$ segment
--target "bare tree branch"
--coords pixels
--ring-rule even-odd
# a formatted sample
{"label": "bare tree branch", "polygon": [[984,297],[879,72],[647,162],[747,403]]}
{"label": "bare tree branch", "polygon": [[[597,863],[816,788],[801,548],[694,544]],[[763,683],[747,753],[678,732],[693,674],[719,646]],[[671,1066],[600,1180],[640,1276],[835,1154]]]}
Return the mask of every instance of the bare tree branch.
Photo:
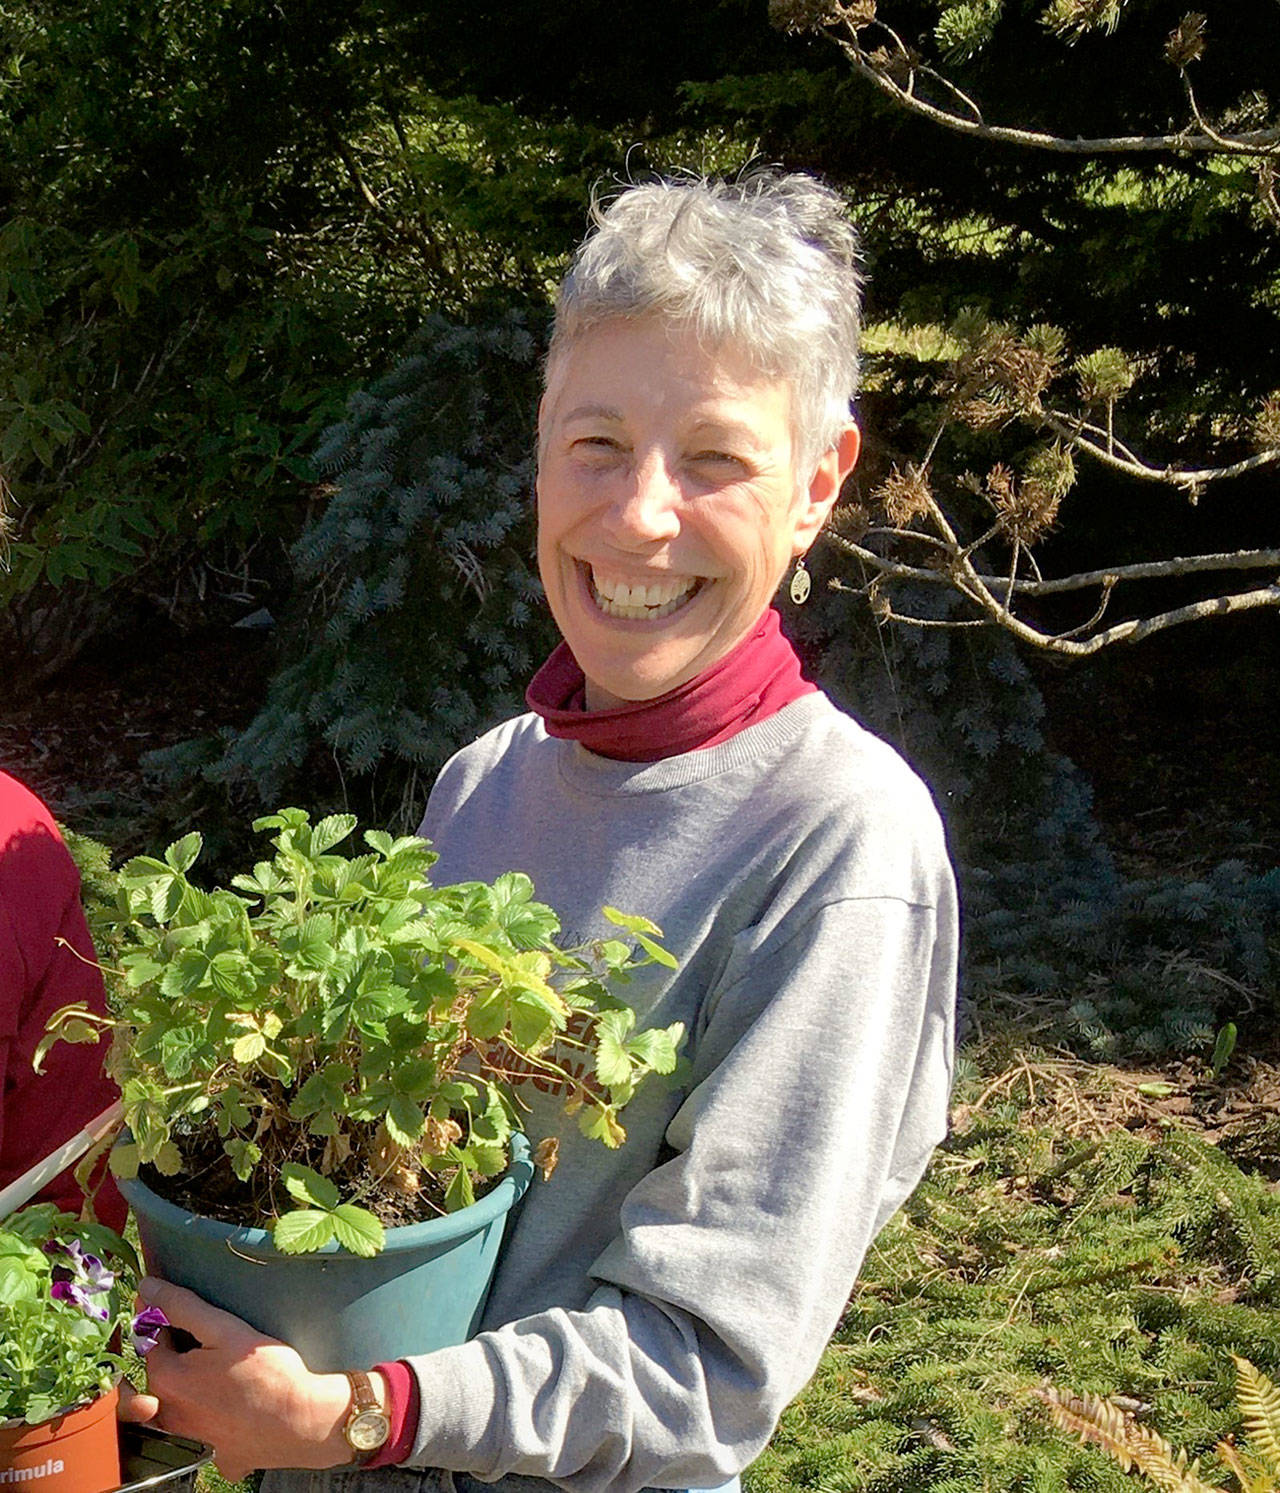
{"label": "bare tree branch", "polygon": [[1082,642],[1076,642],[1063,637],[1032,633],[1039,646],[1077,657],[1089,656],[1117,642],[1137,643],[1156,632],[1187,623],[1264,607],[1280,607],[1280,584],[1252,591],[1226,595],[1200,601],[1150,617],[1119,623]]}
{"label": "bare tree branch", "polygon": [[[825,537],[862,567],[862,585],[832,581],[835,590],[866,596],[876,618],[921,628],[995,626],[1041,651],[1082,658],[1120,642],[1132,643],[1184,623],[1266,607],[1280,607],[1280,548],[1182,556],[1044,579],[1028,546],[1050,525],[1075,473],[1066,453],[1077,451],[1128,477],[1181,489],[1194,502],[1208,485],[1280,466],[1280,442],[1271,437],[1270,402],[1255,423],[1267,449],[1231,463],[1201,469],[1151,463],[1114,436],[1113,400],[1135,376],[1118,351],[1105,349],[1085,360],[1098,397],[1107,397],[1106,425],[1040,402],[1056,374],[1057,353],[994,322],[955,363],[942,389],[946,411],[921,462],[894,467],[880,494],[889,523],[850,539],[836,532]],[[1277,195],[1280,126],[1227,131],[1204,115],[1187,69],[1203,49],[1204,18],[1188,16],[1166,43],[1165,58],[1177,67],[1186,100],[1186,125],[1175,133],[1077,138],[988,123],[980,106],[875,15],[874,0],[830,0],[823,28],[858,75],[907,112],[961,135],[1070,156],[1205,155],[1252,159],[1263,214],[1280,228],[1280,199]],[[944,432],[956,420],[982,431],[1019,420],[1057,438],[1053,447],[1035,453],[1022,477],[997,464],[982,485],[964,479],[996,512],[998,521],[970,543],[963,540],[930,486],[930,465]],[[1101,626],[1121,583],[1255,570],[1272,571],[1272,585],[1214,596],[1143,617]],[[1032,598],[1076,593],[1097,588],[1096,607],[1088,620],[1057,633],[1034,626],[1016,614],[1015,607]],[[897,582],[947,587],[965,599],[978,615],[939,618],[907,615],[897,611],[886,592]],[[1002,561],[984,551],[997,538],[1009,552],[1004,574],[985,573]],[[798,29],[812,29],[812,7],[795,10]],[[888,540],[892,558],[861,540]],[[869,27],[877,40],[876,51],[862,45]]]}
{"label": "bare tree branch", "polygon": [[350,149],[336,130],[331,130],[332,141],[355,188],[367,206],[375,212],[381,214],[384,210],[382,204],[366,182]]}
{"label": "bare tree branch", "polygon": [[1112,451],[1088,438],[1082,431],[1096,429],[1083,421],[1071,419],[1051,409],[1045,409],[1041,418],[1045,425],[1108,467],[1148,481],[1158,482],[1197,492],[1206,485],[1246,474],[1280,462],[1280,448],[1266,451],[1226,466],[1204,469],[1186,469],[1169,466],[1158,467],[1143,461],[1119,442],[1112,440]]}
{"label": "bare tree branch", "polygon": [[[859,20],[840,17],[848,36],[832,36],[857,73],[902,107],[941,126],[977,138],[1065,154],[1082,155],[1129,153],[1199,153],[1253,155],[1266,154],[1280,149],[1280,127],[1246,131],[1230,137],[1209,131],[1207,126],[1164,135],[1082,138],[1072,138],[985,123],[978,108],[951,83],[916,61],[901,41],[879,22],[870,22],[891,35],[899,51],[896,59],[907,70],[907,86],[898,83],[864,51],[859,38]],[[914,92],[916,76],[922,73],[935,79],[974,110],[975,118],[968,118],[928,102]]]}
{"label": "bare tree branch", "polygon": [[[1117,566],[1050,579],[1017,579],[1013,588],[1018,595],[1033,597],[1067,593],[1096,586],[1106,586],[1134,580],[1169,579],[1192,574],[1255,569],[1280,569],[1280,548],[1207,554]],[[953,585],[952,568],[912,566],[883,556],[832,530],[825,530],[821,537],[886,578],[945,585]],[[977,578],[989,588],[1007,585],[1008,576],[981,575]],[[896,531],[904,536],[933,544],[940,543],[932,536],[911,531]],[[958,559],[959,551],[950,551]]]}

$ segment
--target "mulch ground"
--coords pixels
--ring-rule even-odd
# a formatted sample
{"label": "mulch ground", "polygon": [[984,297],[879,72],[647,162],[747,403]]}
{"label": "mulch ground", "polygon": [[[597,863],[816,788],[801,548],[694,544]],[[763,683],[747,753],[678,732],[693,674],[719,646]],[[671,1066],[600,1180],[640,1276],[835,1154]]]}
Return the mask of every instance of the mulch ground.
{"label": "mulch ground", "polygon": [[263,634],[222,625],[184,632],[158,616],[136,632],[99,644],[32,695],[0,705],[0,767],[19,778],[49,803],[56,816],[83,832],[104,839],[123,855],[155,848],[143,840],[150,817],[166,790],[141,764],[146,753],[225,728],[243,726],[253,715],[266,682]]}

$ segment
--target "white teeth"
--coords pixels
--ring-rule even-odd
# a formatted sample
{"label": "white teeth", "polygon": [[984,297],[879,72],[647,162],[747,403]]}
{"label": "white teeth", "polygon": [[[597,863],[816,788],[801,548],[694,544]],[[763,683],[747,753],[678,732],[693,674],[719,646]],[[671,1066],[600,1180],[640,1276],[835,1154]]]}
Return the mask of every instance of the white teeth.
{"label": "white teeth", "polygon": [[590,571],[592,595],[602,612],[609,616],[631,620],[656,619],[669,615],[687,600],[700,583],[696,577],[681,577],[644,586],[630,584],[599,576]]}

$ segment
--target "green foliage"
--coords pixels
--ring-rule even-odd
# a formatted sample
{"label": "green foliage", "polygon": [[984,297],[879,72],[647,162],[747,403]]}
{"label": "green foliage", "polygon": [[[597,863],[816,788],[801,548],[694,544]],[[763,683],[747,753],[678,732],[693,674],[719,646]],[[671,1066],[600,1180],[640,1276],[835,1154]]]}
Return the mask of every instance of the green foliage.
{"label": "green foliage", "polygon": [[112,853],[110,847],[76,831],[64,824],[59,824],[59,830],[81,876],[81,900],[99,961],[109,965],[121,950],[116,924],[119,889],[118,873],[112,869]]}
{"label": "green foliage", "polygon": [[[537,120],[503,103],[463,95],[454,76],[430,76],[440,30],[416,6],[393,0],[362,8],[321,0],[300,9],[226,0],[201,6],[145,0],[0,5],[0,47],[8,61],[0,96],[0,309],[7,334],[0,348],[0,470],[14,494],[15,528],[8,574],[0,574],[0,619],[6,651],[34,678],[53,670],[119,614],[123,597],[172,595],[174,569],[194,566],[198,599],[226,588],[221,571],[275,580],[270,554],[298,534],[317,475],[311,456],[319,432],[339,417],[346,394],[379,370],[432,309],[471,312],[484,301],[543,303],[579,228],[591,184],[612,172],[639,135],[563,118]],[[678,130],[652,145],[653,159],[738,164],[751,147]]]}
{"label": "green foliage", "polygon": [[330,477],[328,504],[293,547],[294,564],[310,605],[291,644],[291,660],[271,681],[263,710],[205,765],[206,774],[220,783],[249,780],[264,800],[280,792],[321,750],[357,779],[377,773],[381,818],[408,826],[420,811],[422,778],[486,725],[519,709],[524,686],[553,637],[533,565],[532,459],[542,319],[509,312],[472,327],[431,316],[394,371],[350,401],[346,420],[329,430],[315,460]]}
{"label": "green foliage", "polygon": [[[42,1204],[11,1214],[0,1226],[0,1420],[17,1419],[36,1425],[63,1411],[109,1391],[123,1362],[113,1340],[118,1332],[127,1335],[134,1316],[132,1301],[139,1265],[133,1248],[111,1230],[59,1212],[54,1204]],[[84,1294],[74,1298],[56,1298],[53,1283],[70,1278]]]}
{"label": "green foliage", "polygon": [[[852,1493],[893,1493],[912,1487],[970,1492],[1065,1493],[1069,1489],[1121,1490],[1133,1484],[1096,1452],[1062,1442],[1033,1410],[1032,1395],[1047,1379],[1150,1407],[1153,1421],[1176,1425],[1193,1455],[1204,1451],[1234,1428],[1231,1354],[1245,1354],[1273,1377],[1280,1368],[1275,1262],[1280,1244],[1280,1201],[1263,1179],[1242,1172],[1192,1133],[1173,1129],[1161,1140],[1117,1130],[1091,1141],[1063,1133],[1069,1102],[1034,1112],[1013,1102],[971,1055],[961,1059],[954,1133],[936,1156],[923,1185],[873,1245],[840,1328],[813,1382],[785,1416],[773,1443],[747,1475],[750,1493],[830,1488]],[[1018,1049],[1035,1069],[1039,1055]]]}
{"label": "green foliage", "polygon": [[993,35],[1004,8],[1004,0],[953,0],[944,7],[934,31],[935,39],[940,50],[949,61],[959,62],[967,61],[982,49]]}
{"label": "green foliage", "polygon": [[[103,1017],[75,1005],[55,1012],[36,1060],[57,1040],[90,1041],[112,1032],[108,1068],[121,1088],[131,1141],[113,1151],[113,1166],[124,1175],[147,1163],[168,1177],[188,1170],[193,1146],[214,1140],[261,1213],[276,1214],[274,1241],[284,1253],[311,1251],[335,1239],[354,1254],[376,1254],[383,1242],[381,1225],[368,1209],[342,1197],[333,1175],[366,1194],[384,1186],[412,1197],[423,1173],[439,1175],[448,1210],[473,1202],[478,1182],[504,1170],[518,1116],[510,1084],[535,1078],[558,1089],[584,1133],[614,1147],[626,1138],[617,1113],[649,1074],[674,1072],[680,1025],[633,1033],[634,1013],[618,1004],[610,989],[650,962],[670,962],[647,920],[611,913],[642,944],[637,958],[616,941],[573,952],[557,947],[558,920],[521,873],[437,890],[425,876],[434,856],[426,841],[371,830],[363,836],[369,851],[349,858],[333,852],[356,828],[354,815],[334,815],[313,824],[303,810],[286,809],[256,821],[255,830],[274,830],[275,856],[209,893],[187,879],[203,845],[195,831],[170,845],[162,858],[137,857],[121,869],[118,923],[125,940],[117,1014]],[[565,1060],[575,1050],[587,1055],[595,1078],[580,1078]]]}

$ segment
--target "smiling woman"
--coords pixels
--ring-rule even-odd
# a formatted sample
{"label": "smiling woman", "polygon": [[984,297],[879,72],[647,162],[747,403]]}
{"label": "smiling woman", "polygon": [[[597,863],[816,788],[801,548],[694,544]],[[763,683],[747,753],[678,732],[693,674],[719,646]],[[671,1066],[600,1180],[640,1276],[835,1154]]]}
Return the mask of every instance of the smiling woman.
{"label": "smiling woman", "polygon": [[[423,820],[442,884],[527,871],[574,943],[612,938],[606,907],[632,907],[658,921],[678,967],[643,969],[625,995],[645,1025],[683,1022],[689,1037],[681,1083],[638,1096],[628,1111],[626,1147],[595,1156],[571,1128],[559,1134],[555,1185],[530,1189],[507,1242],[478,1337],[463,1345],[371,1367],[374,1393],[390,1412],[387,1440],[360,1472],[342,1471],[333,1489],[499,1488],[504,1493],[629,1493],[645,1487],[714,1488],[733,1478],[764,1446],[782,1410],[814,1369],[873,1236],[913,1188],[944,1128],[951,1064],[957,908],[941,827],[928,792],[891,750],[837,710],[803,673],[769,603],[789,564],[813,543],[859,450],[850,408],[857,372],[858,288],[854,239],[839,198],[808,177],[767,172],[727,184],[683,179],[630,189],[600,213],[561,292],[539,422],[538,565],[563,641],[529,686],[530,711],[467,746],[440,773]],[[206,1340],[204,1350],[177,1356],[161,1347],[148,1363],[163,1425],[214,1443],[224,1470],[339,1467],[352,1461],[341,1430],[353,1410],[343,1376],[312,1375],[276,1346],[179,1291],[164,1292],[168,1316]],[[556,1094],[534,1093],[524,1127],[536,1145],[558,1129]],[[325,1480],[270,1473],[262,1492],[318,1493]]]}
{"label": "smiling woman", "polygon": [[858,430],[849,419],[810,471],[799,470],[791,385],[758,373],[745,355],[729,347],[709,351],[693,328],[648,316],[600,321],[553,359],[540,413],[539,567],[553,616],[586,677],[586,704],[593,710],[648,699],[683,685],[716,662],[746,636],[769,603],[790,561],[808,551],[858,454]]}

